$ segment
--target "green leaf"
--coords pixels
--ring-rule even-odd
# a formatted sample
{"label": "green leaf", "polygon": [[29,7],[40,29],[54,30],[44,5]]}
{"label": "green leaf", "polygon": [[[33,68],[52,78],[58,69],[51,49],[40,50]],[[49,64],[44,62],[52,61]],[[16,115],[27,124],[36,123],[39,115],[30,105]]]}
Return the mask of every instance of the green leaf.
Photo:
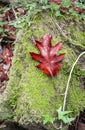
{"label": "green leaf", "polygon": [[39,2],[42,4],[47,4],[48,2],[48,0],[40,0]]}
{"label": "green leaf", "polygon": [[48,9],[52,7],[49,5],[45,5],[47,6],[42,6],[42,9]]}
{"label": "green leaf", "polygon": [[51,9],[56,10],[60,8],[60,5],[56,4],[57,3],[52,3],[51,5]]}
{"label": "green leaf", "polygon": [[55,14],[55,16],[58,16],[56,17],[61,16],[61,14],[59,10],[57,10]]}
{"label": "green leaf", "polygon": [[60,4],[64,7],[69,8],[71,4],[71,0],[63,0],[62,4]]}
{"label": "green leaf", "polygon": [[85,13],[83,13],[79,16],[81,16],[81,18],[85,20]]}
{"label": "green leaf", "polygon": [[85,9],[85,4],[83,4],[79,2],[75,2],[74,4],[75,6],[80,8]]}
{"label": "green leaf", "polygon": [[80,0],[80,2],[84,2],[85,0]]}
{"label": "green leaf", "polygon": [[61,107],[57,110],[58,114],[58,119],[62,121],[66,124],[70,124],[75,118],[69,118],[68,115],[73,112],[71,111],[62,111],[62,107]]}
{"label": "green leaf", "polygon": [[4,32],[3,31],[2,27],[1,29],[0,27],[0,33]]}
{"label": "green leaf", "polygon": [[3,12],[1,15],[0,13],[0,17],[3,17],[4,16]]}
{"label": "green leaf", "polygon": [[9,24],[10,25],[11,25],[18,29],[23,28],[23,24],[21,23],[14,22]]}
{"label": "green leaf", "polygon": [[43,124],[52,123],[53,125],[54,119],[48,115],[43,115],[44,118],[43,123]]}
{"label": "green leaf", "polygon": [[69,9],[69,13],[70,12],[72,16],[78,16],[78,13],[72,9]]}
{"label": "green leaf", "polygon": [[3,25],[7,24],[7,22],[0,21],[0,26]]}

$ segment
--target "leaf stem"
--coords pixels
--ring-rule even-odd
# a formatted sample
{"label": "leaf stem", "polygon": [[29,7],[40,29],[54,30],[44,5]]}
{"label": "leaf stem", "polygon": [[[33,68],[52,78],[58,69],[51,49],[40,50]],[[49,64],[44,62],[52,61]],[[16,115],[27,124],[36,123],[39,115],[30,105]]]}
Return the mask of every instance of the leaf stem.
{"label": "leaf stem", "polygon": [[13,12],[15,16],[16,21],[18,18],[16,12],[13,6],[12,7]]}
{"label": "leaf stem", "polygon": [[[64,99],[63,104],[63,111],[65,111],[66,104],[68,91],[70,82],[72,75],[72,73],[76,64],[77,63],[81,56],[85,54],[85,51],[81,53],[80,54],[76,60],[73,64],[69,75],[66,87]],[[62,130],[63,126],[62,121],[61,124],[59,128],[61,129],[59,130]]]}

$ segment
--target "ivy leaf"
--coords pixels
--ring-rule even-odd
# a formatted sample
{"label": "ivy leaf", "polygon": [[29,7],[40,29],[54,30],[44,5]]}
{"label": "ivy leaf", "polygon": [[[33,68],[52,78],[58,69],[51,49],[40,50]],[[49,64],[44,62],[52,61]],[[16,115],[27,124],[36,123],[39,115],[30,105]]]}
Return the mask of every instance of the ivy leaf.
{"label": "ivy leaf", "polygon": [[69,118],[68,115],[73,112],[71,111],[62,111],[62,107],[61,107],[57,110],[58,114],[58,119],[63,121],[63,123],[68,124],[69,124],[76,118]]}
{"label": "ivy leaf", "polygon": [[62,6],[68,8],[70,7],[71,3],[71,1],[69,0],[65,0],[62,2]]}
{"label": "ivy leaf", "polygon": [[48,115],[43,115],[44,118],[43,123],[44,125],[48,123],[52,123],[53,125],[54,119],[55,118],[53,118]]}
{"label": "ivy leaf", "polygon": [[57,10],[55,14],[55,16],[58,16],[56,17],[61,16],[60,10]]}
{"label": "ivy leaf", "polygon": [[7,24],[7,22],[0,21],[0,26]]}
{"label": "ivy leaf", "polygon": [[39,2],[42,4],[47,4],[48,2],[48,0],[40,0]]}
{"label": "ivy leaf", "polygon": [[47,34],[43,36],[41,40],[42,41],[39,41],[35,40],[36,46],[40,51],[40,54],[37,54],[33,52],[30,52],[30,54],[33,60],[35,60],[39,62],[40,62],[40,64],[36,66],[36,67],[41,69],[44,73],[50,76],[54,76],[58,73],[60,68],[62,65],[62,61],[64,58],[65,53],[64,55],[64,53],[59,55],[56,54],[60,51],[59,50],[63,49],[62,48],[62,42],[59,42],[54,46],[53,47],[51,43],[52,37],[51,35],[47,35]]}

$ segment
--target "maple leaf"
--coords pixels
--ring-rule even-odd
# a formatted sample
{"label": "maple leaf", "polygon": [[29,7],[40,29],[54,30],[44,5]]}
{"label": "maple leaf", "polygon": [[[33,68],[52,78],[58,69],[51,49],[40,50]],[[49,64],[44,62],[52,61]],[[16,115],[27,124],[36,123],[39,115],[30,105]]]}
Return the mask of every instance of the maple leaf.
{"label": "maple leaf", "polygon": [[47,35],[47,34],[43,36],[41,40],[42,41],[39,41],[35,40],[36,46],[40,51],[40,54],[37,54],[33,52],[30,52],[30,54],[32,58],[33,59],[39,62],[40,62],[40,64],[36,66],[36,67],[41,69],[44,73],[50,76],[54,76],[58,73],[60,68],[62,65],[62,61],[64,58],[65,53],[64,55],[64,53],[59,55],[57,55],[58,51],[61,50],[62,46],[62,44],[63,43],[59,42],[54,46],[53,47],[51,43],[52,39],[52,36],[51,35]]}

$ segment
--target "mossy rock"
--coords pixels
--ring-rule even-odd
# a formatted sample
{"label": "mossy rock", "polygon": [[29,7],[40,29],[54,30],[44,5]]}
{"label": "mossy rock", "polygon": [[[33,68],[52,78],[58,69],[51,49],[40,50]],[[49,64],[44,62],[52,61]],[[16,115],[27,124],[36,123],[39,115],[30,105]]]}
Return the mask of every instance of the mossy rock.
{"label": "mossy rock", "polygon": [[[78,50],[75,47],[75,51],[71,49],[67,43],[65,43],[65,39],[64,39],[56,28],[56,26],[53,22],[49,14],[44,13],[41,15],[36,15],[34,18],[33,23],[29,28],[25,27],[23,30],[18,33],[18,36],[15,43],[14,58],[13,56],[12,66],[10,72],[10,79],[8,83],[8,85],[5,91],[1,96],[0,101],[1,106],[0,111],[0,117],[3,118],[11,118],[11,119],[16,121],[25,126],[29,126],[27,125],[34,122],[37,123],[42,123],[43,121],[43,115],[44,115],[48,114],[50,117],[54,117],[53,118],[57,116],[57,112],[56,111],[60,108],[58,107],[63,106],[63,102],[64,96],[61,94],[64,94],[70,70],[73,64],[77,57],[75,52]],[[59,52],[61,53],[65,52],[65,58],[63,62],[63,65],[60,71],[60,73],[53,78],[50,77],[41,72],[40,70],[35,67],[38,63],[37,62],[32,60],[30,55],[29,52],[38,52],[33,43],[32,38],[33,37],[37,38],[39,40],[44,34],[48,34],[48,33],[52,34],[53,38],[52,42],[54,46],[57,42],[62,41],[63,43],[63,49]],[[79,75],[81,75],[80,71],[81,69],[79,65],[80,64],[76,65],[76,66],[72,75],[71,82],[70,82],[68,94],[66,106],[66,110],[69,110],[74,112],[69,116],[74,117],[72,116],[76,117],[79,113],[81,111],[85,108],[85,92],[81,87],[79,81]],[[76,47],[78,44],[79,46],[78,41],[82,41],[81,43],[81,47],[84,47],[83,40],[84,42],[85,38],[82,34],[82,30],[83,26],[80,28],[80,25],[75,28],[75,29],[69,26],[68,29],[73,32],[73,35],[76,35],[78,32],[77,27],[79,30],[79,34],[83,36],[81,37],[79,36],[75,41]],[[56,20],[57,23],[61,22],[62,23],[67,21],[67,24],[71,22],[72,21],[68,20],[68,16],[65,18],[60,18]]]}

